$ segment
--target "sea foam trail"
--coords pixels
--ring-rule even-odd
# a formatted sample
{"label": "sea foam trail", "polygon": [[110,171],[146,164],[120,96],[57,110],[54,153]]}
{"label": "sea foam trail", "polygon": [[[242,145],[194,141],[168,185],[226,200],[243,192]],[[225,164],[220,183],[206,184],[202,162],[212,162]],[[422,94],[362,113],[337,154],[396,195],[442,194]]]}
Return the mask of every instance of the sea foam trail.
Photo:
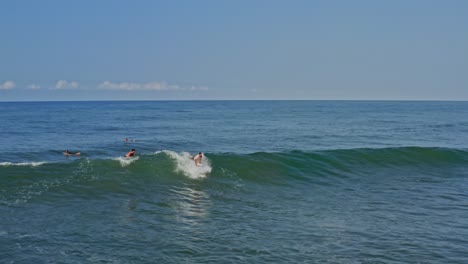
{"label": "sea foam trail", "polygon": [[[211,173],[212,169],[211,164],[208,158],[204,154],[203,159],[203,166],[196,166],[194,161],[191,159],[192,155],[187,152],[178,153],[169,150],[165,150],[161,152],[164,153],[176,162],[176,172],[180,172],[189,177],[193,179],[203,178],[207,176],[207,174]],[[160,153],[159,151],[155,154]]]}
{"label": "sea foam trail", "polygon": [[124,167],[125,167],[131,164],[139,159],[139,156],[135,156],[137,157],[129,157],[131,158],[124,157],[120,157],[114,158],[114,160],[119,161],[119,162],[123,168]]}
{"label": "sea foam trail", "polygon": [[0,166],[31,166],[33,167],[40,166],[47,163],[48,162],[22,162],[18,163],[8,162],[0,162]]}

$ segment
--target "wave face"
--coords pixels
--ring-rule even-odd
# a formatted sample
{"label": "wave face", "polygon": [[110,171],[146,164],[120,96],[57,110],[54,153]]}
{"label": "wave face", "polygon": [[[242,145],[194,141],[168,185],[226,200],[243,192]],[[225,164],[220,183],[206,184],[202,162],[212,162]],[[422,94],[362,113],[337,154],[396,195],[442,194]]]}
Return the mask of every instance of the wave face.
{"label": "wave face", "polygon": [[74,182],[87,182],[92,185],[94,181],[106,181],[110,184],[118,184],[120,180],[124,182],[129,178],[151,180],[156,182],[165,181],[170,182],[176,180],[198,180],[231,179],[235,177],[241,180],[251,180],[261,184],[276,182],[285,183],[292,179],[299,179],[304,182],[322,181],[331,184],[337,183],[334,177],[343,178],[358,178],[363,181],[371,174],[385,173],[390,171],[396,174],[402,172],[419,175],[429,172],[447,176],[460,169],[466,168],[468,161],[468,152],[464,150],[440,148],[402,147],[403,148],[361,149],[349,149],[308,152],[296,151],[272,153],[263,152],[248,154],[207,154],[201,167],[195,166],[191,153],[166,150],[130,158],[121,157],[105,159],[96,159],[80,158],[67,163],[25,162],[16,163],[6,162],[0,163],[0,174],[5,176],[0,178],[2,185],[7,187],[3,193],[2,204],[9,204],[22,200],[27,201],[30,195],[26,195],[23,199],[15,200],[11,199],[25,192],[22,188],[36,187],[35,193],[41,194],[52,186],[56,188],[72,188]]}
{"label": "wave face", "polygon": [[[199,263],[205,263],[244,260],[254,263],[289,262],[306,262],[311,259],[326,260],[333,257],[335,263],[348,263],[349,259],[386,263],[429,262],[433,260],[449,262],[454,259],[463,261],[467,259],[461,248],[468,243],[468,229],[465,224],[468,214],[466,186],[468,186],[468,151],[444,148],[403,147],[374,149],[369,148],[316,151],[261,152],[248,154],[218,153],[206,153],[203,167],[196,167],[188,152],[178,152],[168,150],[145,154],[129,159],[117,157],[92,159],[81,157],[64,162],[34,163],[15,163],[5,162],[0,164],[0,214],[2,225],[0,232],[1,254],[6,260],[16,261],[19,254],[27,261],[39,258],[45,262],[100,262],[179,263],[188,257]],[[34,218],[48,221],[30,221]],[[329,248],[341,248],[338,252]]]}

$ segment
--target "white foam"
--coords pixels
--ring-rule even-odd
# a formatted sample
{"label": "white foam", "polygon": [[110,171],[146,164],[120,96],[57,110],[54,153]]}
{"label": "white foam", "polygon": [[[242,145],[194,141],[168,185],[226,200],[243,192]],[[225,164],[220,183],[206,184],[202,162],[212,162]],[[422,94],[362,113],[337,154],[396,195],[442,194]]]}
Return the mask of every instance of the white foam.
{"label": "white foam", "polygon": [[124,157],[119,157],[113,159],[119,161],[122,167],[125,167],[129,165],[139,159],[139,156],[135,156],[137,157],[128,157],[130,158]]}
{"label": "white foam", "polygon": [[48,163],[46,162],[22,162],[18,163],[6,162],[0,162],[0,166],[30,166],[34,167],[42,165]]}
{"label": "white foam", "polygon": [[185,175],[193,179],[203,178],[207,176],[211,172],[212,168],[209,160],[204,154],[203,159],[203,166],[196,166],[194,161],[191,159],[192,155],[187,152],[177,153],[173,151],[165,150],[161,152],[166,154],[176,162],[176,172],[181,172]]}

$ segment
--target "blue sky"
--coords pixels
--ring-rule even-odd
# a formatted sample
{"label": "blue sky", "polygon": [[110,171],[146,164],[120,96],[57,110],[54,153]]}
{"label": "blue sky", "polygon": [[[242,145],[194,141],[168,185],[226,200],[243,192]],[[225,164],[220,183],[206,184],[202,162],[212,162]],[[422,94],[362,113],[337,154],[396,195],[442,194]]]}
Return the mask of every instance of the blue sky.
{"label": "blue sky", "polygon": [[468,0],[362,1],[239,0],[233,1],[206,0],[192,1],[119,1],[113,0],[87,1],[32,1],[0,1],[0,101],[61,100],[159,100],[266,99],[356,100],[468,100]]}

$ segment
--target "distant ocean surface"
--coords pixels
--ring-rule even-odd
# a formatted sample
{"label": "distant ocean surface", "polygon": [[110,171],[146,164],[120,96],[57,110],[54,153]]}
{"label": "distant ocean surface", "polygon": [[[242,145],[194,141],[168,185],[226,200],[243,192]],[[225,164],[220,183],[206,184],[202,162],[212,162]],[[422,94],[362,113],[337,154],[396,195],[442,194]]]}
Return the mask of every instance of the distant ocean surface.
{"label": "distant ocean surface", "polygon": [[[138,101],[130,102],[0,102],[0,263],[468,263],[468,102],[346,101]],[[202,167],[196,167],[190,157],[199,152],[205,153]],[[132,148],[137,150],[136,158],[127,159],[122,157]],[[82,155],[66,157],[62,153],[67,149]]]}

